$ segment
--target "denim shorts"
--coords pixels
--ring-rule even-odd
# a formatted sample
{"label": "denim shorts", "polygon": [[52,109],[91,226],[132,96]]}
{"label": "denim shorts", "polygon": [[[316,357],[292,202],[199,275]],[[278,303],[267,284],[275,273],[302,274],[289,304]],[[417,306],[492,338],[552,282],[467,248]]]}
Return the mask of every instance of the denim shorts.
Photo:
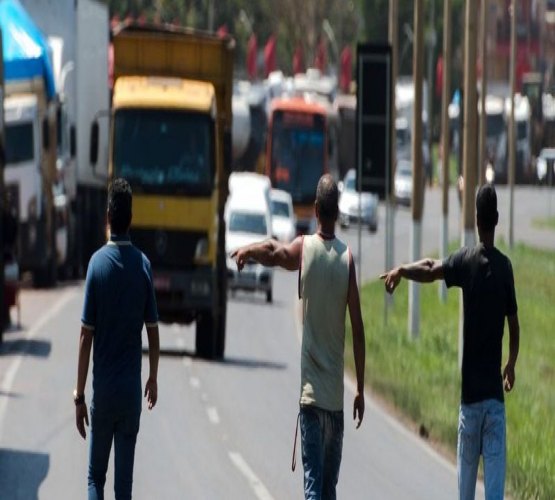
{"label": "denim shorts", "polygon": [[304,485],[305,499],[310,500],[328,499],[332,500],[336,499],[336,486],[338,481],[340,465],[342,456],[342,448],[344,429],[344,420],[343,411],[329,411],[310,406],[300,406],[300,421],[303,465],[304,471]]}
{"label": "denim shorts", "polygon": [[505,407],[503,402],[493,399],[483,401],[471,404],[461,404],[459,418],[457,457],[459,492],[459,500],[473,500],[475,496],[475,491],[478,467],[480,456],[483,455],[485,492],[487,500],[503,500],[504,492],[506,457],[506,434]]}

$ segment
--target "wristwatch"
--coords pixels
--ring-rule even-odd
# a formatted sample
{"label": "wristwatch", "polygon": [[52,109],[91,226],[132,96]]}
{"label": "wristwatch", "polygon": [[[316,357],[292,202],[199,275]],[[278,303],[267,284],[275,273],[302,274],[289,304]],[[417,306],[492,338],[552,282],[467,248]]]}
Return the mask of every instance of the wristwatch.
{"label": "wristwatch", "polygon": [[80,405],[85,403],[85,398],[84,394],[78,394],[76,388],[73,392],[73,399],[76,406]]}

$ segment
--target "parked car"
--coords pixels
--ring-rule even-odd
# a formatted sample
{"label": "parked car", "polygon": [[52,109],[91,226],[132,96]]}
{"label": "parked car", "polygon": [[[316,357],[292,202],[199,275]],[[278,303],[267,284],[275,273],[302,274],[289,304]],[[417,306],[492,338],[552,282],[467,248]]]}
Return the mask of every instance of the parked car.
{"label": "parked car", "polygon": [[377,211],[378,207],[378,196],[368,192],[362,192],[360,202],[359,201],[359,194],[356,188],[356,173],[354,169],[350,169],[346,174],[343,181],[339,185],[340,190],[339,207],[339,220],[341,228],[347,228],[352,224],[357,224],[360,220],[363,225],[367,225],[369,230],[373,233],[377,231],[378,223]]}
{"label": "parked car", "polygon": [[288,192],[282,190],[274,189],[271,192],[272,224],[272,235],[278,240],[285,243],[291,242],[295,238],[296,232],[296,218],[293,210],[292,197]]}
{"label": "parked car", "polygon": [[402,159],[397,162],[394,181],[395,185],[394,189],[396,202],[406,206],[410,206],[412,198],[412,162],[406,159]]}
{"label": "parked car", "polygon": [[537,182],[541,184],[553,185],[555,178],[555,148],[543,148],[540,153],[536,161],[536,174]]}
{"label": "parked car", "polygon": [[260,291],[266,294],[266,302],[271,303],[273,299],[273,270],[253,261],[246,264],[240,273],[237,269],[236,263],[230,256],[233,251],[240,247],[271,238],[272,217],[265,195],[256,190],[261,188],[255,185],[249,186],[243,184],[241,189],[233,191],[227,203],[225,216],[226,226],[226,243],[228,278],[228,287],[232,292],[239,289],[255,292]]}

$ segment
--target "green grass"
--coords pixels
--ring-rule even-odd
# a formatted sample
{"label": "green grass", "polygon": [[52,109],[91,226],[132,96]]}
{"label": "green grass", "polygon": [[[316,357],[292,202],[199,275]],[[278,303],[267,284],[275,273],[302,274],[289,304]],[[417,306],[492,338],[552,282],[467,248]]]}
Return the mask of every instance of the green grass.
{"label": "green grass", "polygon": [[547,218],[541,218],[533,219],[532,224],[535,227],[540,229],[544,229],[555,230],[555,217],[549,217]]}
{"label": "green grass", "polygon": [[[456,433],[460,398],[460,377],[457,364],[459,293],[456,289],[450,290],[445,305],[438,300],[438,283],[421,285],[421,312],[420,335],[416,341],[409,340],[407,330],[407,282],[403,281],[395,293],[394,306],[390,312],[387,326],[384,325],[384,300],[383,283],[376,281],[364,285],[361,297],[367,344],[366,380],[370,387],[419,426],[424,425],[432,439],[442,442],[455,454],[457,437]],[[515,388],[506,398],[508,451],[507,464],[507,488],[514,498],[555,499],[555,252],[542,251],[519,245],[510,252],[501,245],[501,250],[508,254],[513,263],[521,329],[520,355],[517,363]],[[351,332],[348,324],[346,363],[353,370]],[[504,340],[504,363],[508,353],[508,333],[506,328]]]}
{"label": "green grass", "polygon": [[[431,153],[432,159],[433,181],[435,185],[440,184],[439,171],[439,162],[438,158],[439,154],[439,147],[438,143],[433,143]],[[449,159],[449,179],[450,185],[455,185],[457,180],[458,176],[457,160],[455,155],[451,152]]]}

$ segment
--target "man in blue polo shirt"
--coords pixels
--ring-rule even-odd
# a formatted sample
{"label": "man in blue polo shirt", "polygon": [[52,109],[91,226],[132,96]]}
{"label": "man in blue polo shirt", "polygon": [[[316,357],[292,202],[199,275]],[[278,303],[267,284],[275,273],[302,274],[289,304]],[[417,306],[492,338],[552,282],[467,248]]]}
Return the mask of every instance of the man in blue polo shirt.
{"label": "man in blue polo shirt", "polygon": [[82,438],[86,437],[85,424],[89,424],[84,394],[91,350],[93,344],[93,393],[91,407],[91,434],[89,454],[88,489],[88,500],[103,499],[106,474],[111,446],[114,441],[115,471],[114,487],[116,500],[131,498],[135,444],[139,428],[142,394],[141,386],[142,330],[144,323],[148,334],[150,371],[144,392],[150,410],[157,402],[157,375],[159,356],[159,339],[157,310],[149,261],[143,253],[132,245],[128,233],[132,215],[132,191],[125,179],[115,179],[111,184],[108,195],[108,217],[111,235],[110,240],[91,257],[87,272],[79,349],[77,384],[74,394],[77,428]]}

